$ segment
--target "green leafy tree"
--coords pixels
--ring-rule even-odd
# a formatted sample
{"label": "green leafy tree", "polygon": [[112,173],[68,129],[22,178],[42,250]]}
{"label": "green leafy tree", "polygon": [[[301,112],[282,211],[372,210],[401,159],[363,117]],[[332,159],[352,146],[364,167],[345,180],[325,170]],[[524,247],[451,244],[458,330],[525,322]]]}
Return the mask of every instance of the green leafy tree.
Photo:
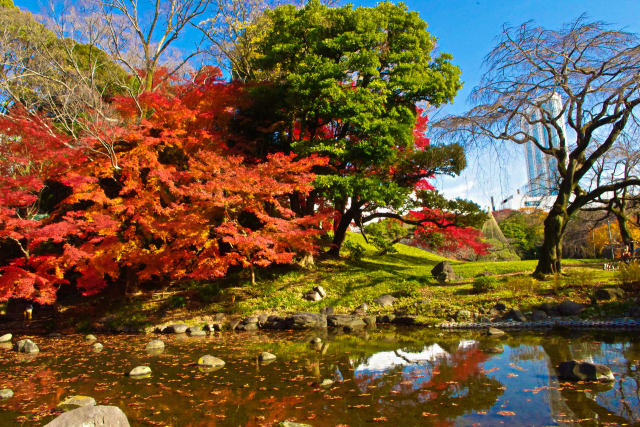
{"label": "green leafy tree", "polygon": [[465,166],[464,150],[458,145],[432,146],[424,136],[427,118],[416,106],[428,103],[435,106],[451,101],[461,86],[459,69],[450,62],[452,57],[445,53],[432,57],[435,40],[426,30],[427,24],[414,12],[410,12],[405,5],[382,2],[373,8],[348,6],[330,9],[316,0],[311,0],[301,9],[288,4],[265,13],[270,26],[255,44],[255,53],[248,60],[254,76],[263,76],[253,90],[255,99],[253,117],[263,135],[263,143],[256,147],[257,156],[276,151],[305,155],[316,153],[329,157],[330,165],[318,171],[314,190],[307,199],[292,195],[292,209],[304,216],[325,205],[335,211],[333,244],[330,253],[337,256],[349,226],[354,222],[359,226],[378,218],[393,218],[418,225],[432,220],[437,223],[433,216],[423,215],[420,220],[406,218],[407,211],[424,206],[420,197],[409,197],[417,187],[430,188],[425,180],[437,174],[458,174]]}

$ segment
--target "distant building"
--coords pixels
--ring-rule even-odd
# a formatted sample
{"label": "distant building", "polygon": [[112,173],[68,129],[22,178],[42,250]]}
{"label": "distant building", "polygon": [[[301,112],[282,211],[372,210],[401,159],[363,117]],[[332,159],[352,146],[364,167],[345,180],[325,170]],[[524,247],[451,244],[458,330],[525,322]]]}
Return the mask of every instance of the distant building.
{"label": "distant building", "polygon": [[[557,159],[541,152],[532,142],[528,141],[524,146],[528,180],[527,196],[534,198],[557,195],[557,184],[558,180]],[[542,145],[547,148],[559,146],[559,134],[553,129],[549,132],[542,123],[538,122],[541,118],[542,111],[531,107],[529,120],[521,119],[521,125],[522,131],[536,139]],[[554,92],[550,97],[538,98],[537,102],[542,102],[542,109],[553,116],[561,115],[562,108],[562,100],[559,94]],[[559,120],[562,135],[566,135],[565,120]],[[531,199],[530,204],[536,203]]]}
{"label": "distant building", "polygon": [[550,210],[555,200],[555,196],[553,193],[539,196],[536,196],[529,194],[529,183],[520,189],[517,189],[515,194],[513,194],[500,201],[494,208],[498,210],[518,210],[530,208],[539,209],[546,211]]}

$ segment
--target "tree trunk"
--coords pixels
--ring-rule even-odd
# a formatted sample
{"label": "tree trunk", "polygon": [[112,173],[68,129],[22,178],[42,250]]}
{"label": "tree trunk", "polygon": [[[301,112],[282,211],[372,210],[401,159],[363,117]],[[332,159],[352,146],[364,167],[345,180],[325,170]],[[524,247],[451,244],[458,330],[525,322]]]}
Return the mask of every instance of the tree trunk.
{"label": "tree trunk", "polygon": [[629,229],[628,224],[628,220],[625,214],[616,214],[617,221],[619,226],[619,230],[622,240],[625,245],[629,246],[633,243],[633,238]]}
{"label": "tree trunk", "polygon": [[544,239],[543,244],[540,249],[540,253],[538,263],[533,275],[541,275],[561,273],[562,244],[562,240],[568,218],[566,211],[561,206],[555,205],[544,221]]}
{"label": "tree trunk", "polygon": [[350,207],[342,216],[340,222],[338,226],[334,232],[334,236],[331,247],[327,253],[329,256],[337,258],[339,256],[340,250],[345,239],[348,228],[355,215],[356,208]]}

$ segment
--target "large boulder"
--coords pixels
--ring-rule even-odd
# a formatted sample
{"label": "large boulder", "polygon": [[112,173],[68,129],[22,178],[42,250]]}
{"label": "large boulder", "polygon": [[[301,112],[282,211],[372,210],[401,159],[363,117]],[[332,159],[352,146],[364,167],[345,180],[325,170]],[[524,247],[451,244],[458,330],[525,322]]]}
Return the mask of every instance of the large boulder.
{"label": "large boulder", "polygon": [[162,331],[163,333],[168,334],[178,334],[185,333],[189,328],[189,326],[185,324],[171,324],[173,325],[166,326]]}
{"label": "large boulder", "polygon": [[584,309],[584,305],[582,304],[567,300],[559,304],[555,307],[558,313],[562,316],[572,316],[579,315],[582,311]]}
{"label": "large boulder", "polygon": [[24,339],[17,342],[14,347],[17,352],[32,354],[40,352],[39,351],[39,349],[37,345],[30,340],[28,339]]}
{"label": "large boulder", "polygon": [[354,329],[365,328],[366,324],[362,319],[356,316],[350,315],[337,315],[333,315],[327,316],[327,321],[328,325],[334,327],[339,328],[343,328],[347,327],[353,330]]}
{"label": "large boulder", "polygon": [[70,396],[65,399],[57,405],[57,409],[64,411],[66,411],[85,406],[96,405],[95,399],[89,396],[76,395],[74,396]]}
{"label": "large boulder", "polygon": [[606,301],[614,299],[622,299],[624,296],[624,291],[619,288],[600,288],[595,291],[595,298],[598,300],[602,300]]}
{"label": "large boulder", "polygon": [[285,321],[287,328],[300,330],[304,329],[327,328],[327,316],[317,313],[297,313],[287,317]]}
{"label": "large boulder", "polygon": [[561,380],[574,381],[593,381],[610,382],[615,380],[610,368],[604,365],[590,362],[574,360],[561,362],[557,367],[558,376]]}
{"label": "large boulder", "polygon": [[457,278],[453,269],[453,268],[448,261],[442,261],[435,266],[431,271],[432,276],[437,279],[441,283],[445,283],[453,281]]}
{"label": "large boulder", "polygon": [[91,405],[78,408],[65,413],[59,416],[49,423],[44,427],[74,427],[79,426],[102,427],[129,427],[130,425],[126,416],[120,408],[113,406],[98,406]]}

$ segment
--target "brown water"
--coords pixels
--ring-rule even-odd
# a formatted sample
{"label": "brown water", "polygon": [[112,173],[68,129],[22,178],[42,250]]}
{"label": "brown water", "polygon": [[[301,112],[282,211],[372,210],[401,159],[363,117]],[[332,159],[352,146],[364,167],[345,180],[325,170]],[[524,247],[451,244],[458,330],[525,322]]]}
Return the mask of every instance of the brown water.
{"label": "brown water", "polygon": [[[586,425],[637,424],[640,420],[638,361],[640,357],[640,340],[637,334],[616,335],[610,332],[594,332],[571,336],[547,333],[525,333],[490,339],[478,333],[443,332],[414,329],[379,329],[359,335],[320,335],[325,345],[315,346],[308,343],[314,333],[229,333],[200,338],[165,336],[165,352],[153,356],[145,353],[145,345],[152,336],[97,336],[105,349],[95,354],[81,335],[56,338],[31,337],[42,350],[37,356],[26,356],[0,348],[0,388],[13,388],[15,397],[0,402],[0,426],[42,425],[59,414],[54,407],[68,395],[90,395],[100,404],[119,406],[127,415],[132,425],[211,426],[271,426],[283,420],[294,420],[315,426],[428,425]],[[616,382],[610,385],[558,383],[553,366],[570,358],[588,358],[611,367],[616,377]],[[214,372],[203,372],[193,363],[205,353],[225,359],[226,366]],[[149,365],[153,372],[150,378],[137,380],[122,375],[137,365]],[[277,354],[277,361],[261,366],[255,358],[262,350]],[[325,378],[336,382],[324,389],[318,385]],[[500,354],[489,353],[487,348],[497,346],[505,351]]]}

